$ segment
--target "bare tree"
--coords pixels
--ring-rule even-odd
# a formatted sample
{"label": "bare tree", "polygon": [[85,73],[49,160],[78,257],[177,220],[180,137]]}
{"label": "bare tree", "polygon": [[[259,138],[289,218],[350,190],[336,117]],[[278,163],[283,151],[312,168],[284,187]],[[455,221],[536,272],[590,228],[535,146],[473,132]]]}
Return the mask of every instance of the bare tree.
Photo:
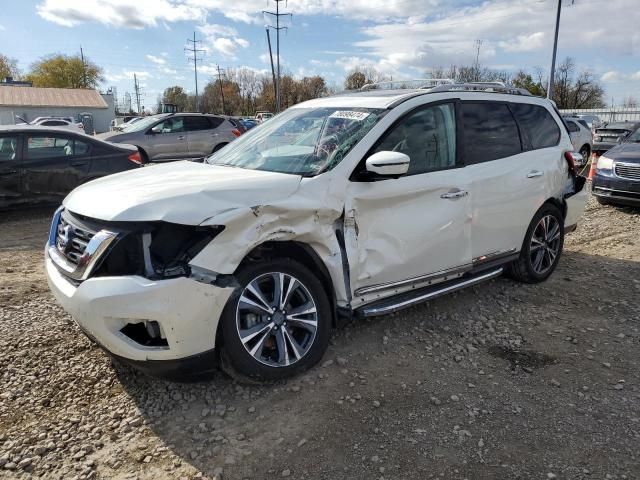
{"label": "bare tree", "polygon": [[638,104],[638,100],[634,97],[630,95],[625,97],[622,104],[623,108],[638,108],[639,102]]}

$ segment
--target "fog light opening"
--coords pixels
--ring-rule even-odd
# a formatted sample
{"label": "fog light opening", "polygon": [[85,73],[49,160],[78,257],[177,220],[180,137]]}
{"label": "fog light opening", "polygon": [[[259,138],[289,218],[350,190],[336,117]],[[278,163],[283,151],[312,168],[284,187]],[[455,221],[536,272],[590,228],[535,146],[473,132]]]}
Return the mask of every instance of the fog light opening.
{"label": "fog light opening", "polygon": [[135,323],[128,323],[119,331],[129,338],[140,345],[152,347],[163,347],[168,348],[168,343],[162,331],[160,324],[156,321],[143,321]]}

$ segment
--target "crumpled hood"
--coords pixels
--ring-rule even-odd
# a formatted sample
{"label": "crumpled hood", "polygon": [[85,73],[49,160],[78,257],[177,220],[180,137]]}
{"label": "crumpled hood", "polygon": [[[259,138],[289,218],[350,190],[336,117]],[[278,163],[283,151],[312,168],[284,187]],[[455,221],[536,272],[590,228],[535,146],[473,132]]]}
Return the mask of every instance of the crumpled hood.
{"label": "crumpled hood", "polygon": [[232,209],[264,205],[289,196],[297,190],[301,180],[301,176],[278,173],[211,165],[184,161],[156,166],[150,166],[101,178],[78,187],[67,196],[63,203],[71,212],[106,221],[162,221],[196,226],[212,216]]}
{"label": "crumpled hood", "polygon": [[634,143],[629,142],[625,143],[622,143],[614,147],[607,151],[604,155],[608,158],[615,160],[628,162],[633,163],[640,163],[640,143]]}

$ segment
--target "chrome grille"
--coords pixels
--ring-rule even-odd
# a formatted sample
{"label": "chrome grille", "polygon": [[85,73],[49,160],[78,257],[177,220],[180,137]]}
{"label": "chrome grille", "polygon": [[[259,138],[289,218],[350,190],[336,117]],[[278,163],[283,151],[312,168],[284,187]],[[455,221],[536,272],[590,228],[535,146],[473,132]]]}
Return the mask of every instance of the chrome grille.
{"label": "chrome grille", "polygon": [[56,248],[71,264],[78,265],[90,241],[94,236],[96,232],[81,227],[73,223],[63,216],[61,216],[60,221],[57,227],[56,244]]}
{"label": "chrome grille", "polygon": [[619,163],[615,163],[614,171],[617,177],[633,180],[640,181],[640,164]]}

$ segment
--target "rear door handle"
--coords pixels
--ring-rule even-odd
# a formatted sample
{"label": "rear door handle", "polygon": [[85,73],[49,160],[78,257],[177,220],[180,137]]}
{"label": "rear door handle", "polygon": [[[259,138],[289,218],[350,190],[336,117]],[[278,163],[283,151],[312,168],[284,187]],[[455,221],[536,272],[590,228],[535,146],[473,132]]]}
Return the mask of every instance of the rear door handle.
{"label": "rear door handle", "polygon": [[84,160],[86,161],[79,161],[71,162],[71,166],[84,166],[88,164],[88,161]]}
{"label": "rear door handle", "polygon": [[440,198],[445,199],[455,199],[464,197],[468,195],[468,192],[463,190],[458,190],[456,191],[451,191],[447,193],[441,195]]}
{"label": "rear door handle", "polygon": [[543,176],[545,174],[541,171],[533,170],[534,171],[530,171],[527,175],[527,178],[534,178]]}
{"label": "rear door handle", "polygon": [[185,136],[181,135],[176,138],[179,140],[184,140]]}
{"label": "rear door handle", "polygon": [[17,170],[8,170],[0,172],[0,176],[7,176],[15,174],[19,173],[18,172]]}

